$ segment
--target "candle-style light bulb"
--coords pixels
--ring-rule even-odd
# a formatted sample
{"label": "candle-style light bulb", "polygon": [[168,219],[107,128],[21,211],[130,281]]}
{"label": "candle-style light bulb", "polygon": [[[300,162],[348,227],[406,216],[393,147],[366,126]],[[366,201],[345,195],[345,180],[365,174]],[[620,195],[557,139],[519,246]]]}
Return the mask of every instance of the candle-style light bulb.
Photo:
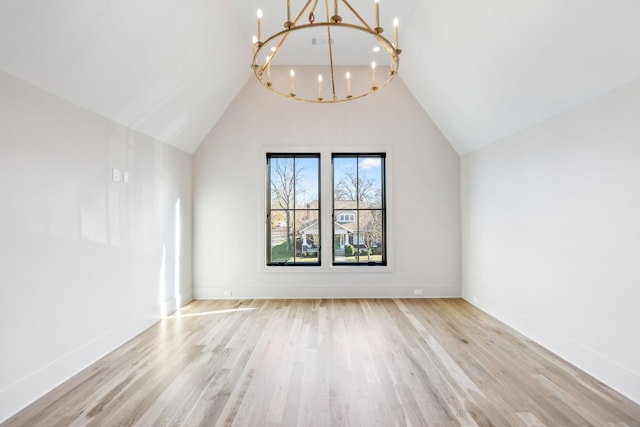
{"label": "candle-style light bulb", "polygon": [[347,87],[347,98],[351,98],[351,89],[350,82],[351,76],[350,72],[348,72],[346,73]]}
{"label": "candle-style light bulb", "polygon": [[376,87],[376,64],[374,60],[371,64],[372,76],[372,89],[375,89]]}
{"label": "candle-style light bulb", "polygon": [[397,49],[399,48],[398,39],[398,27],[399,23],[398,18],[394,18],[393,24],[394,26],[394,32],[395,44],[395,48]]}
{"label": "candle-style light bulb", "polygon": [[290,95],[293,96],[295,95],[294,88],[295,85],[294,82],[295,73],[293,69],[291,69],[290,72]]}
{"label": "candle-style light bulb", "polygon": [[321,100],[322,100],[322,83],[323,79],[322,75],[318,75],[318,99]]}
{"label": "candle-style light bulb", "polygon": [[254,34],[252,37],[253,52],[254,54],[254,56],[257,50],[257,38]]}
{"label": "candle-style light bulb", "polygon": [[261,9],[258,9],[257,11],[258,25],[258,41],[261,41],[262,39],[262,21],[263,13]]}
{"label": "candle-style light bulb", "polygon": [[379,18],[379,0],[375,0],[375,16],[376,28],[378,28],[380,27]]}

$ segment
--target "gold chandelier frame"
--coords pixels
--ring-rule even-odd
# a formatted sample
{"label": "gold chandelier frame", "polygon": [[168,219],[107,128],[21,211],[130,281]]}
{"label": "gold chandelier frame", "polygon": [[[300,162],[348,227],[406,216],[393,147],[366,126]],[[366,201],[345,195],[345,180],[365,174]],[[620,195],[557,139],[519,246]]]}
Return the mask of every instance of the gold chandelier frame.
{"label": "gold chandelier frame", "polygon": [[[394,22],[395,43],[382,36],[383,30],[379,23],[379,0],[375,1],[376,26],[372,28],[346,0],[334,0],[334,15],[327,20],[315,22],[315,11],[320,0],[308,0],[296,17],[294,21],[291,21],[291,0],[287,0],[287,20],[284,24],[285,29],[274,34],[261,41],[262,21],[261,9],[258,13],[258,37],[254,36],[253,43],[253,57],[252,68],[255,76],[261,84],[273,92],[285,97],[298,101],[317,103],[333,103],[344,102],[362,98],[372,94],[389,84],[398,73],[399,63],[399,56],[403,50],[398,48],[398,24],[396,18]],[[288,92],[275,86],[270,77],[270,67],[274,59],[289,36],[294,32],[320,28],[326,26],[331,90],[331,95],[329,99],[322,97],[322,76],[319,76],[319,83],[318,96],[314,98],[297,96],[294,89],[294,69],[291,70],[291,84]],[[385,80],[378,84],[376,77],[376,64],[372,61],[372,83],[369,90],[355,94],[351,94],[349,73],[347,73],[347,90],[343,97],[336,93],[336,81],[331,32],[332,28],[341,28],[358,31],[371,35],[390,57],[390,69]],[[351,12],[360,24],[342,22],[342,18],[338,13],[338,3],[344,4]],[[263,49],[273,42],[277,42],[263,63],[257,59],[263,54]],[[299,25],[297,24],[308,10],[308,23]],[[324,0],[325,10],[325,16],[329,17],[329,0]],[[309,8],[312,2],[314,7]]]}

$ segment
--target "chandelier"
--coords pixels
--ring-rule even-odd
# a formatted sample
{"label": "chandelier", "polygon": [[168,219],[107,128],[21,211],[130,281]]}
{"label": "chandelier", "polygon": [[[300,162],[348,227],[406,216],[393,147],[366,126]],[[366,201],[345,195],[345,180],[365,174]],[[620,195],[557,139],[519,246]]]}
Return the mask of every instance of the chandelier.
{"label": "chandelier", "polygon": [[[291,0],[287,0],[287,14],[284,29],[264,39],[262,34],[263,14],[261,9],[257,10],[258,34],[253,36],[253,56],[252,69],[259,82],[271,91],[294,100],[319,103],[335,103],[358,99],[374,93],[391,82],[398,72],[400,50],[398,46],[398,19],[393,19],[394,43],[383,36],[383,29],[380,25],[379,0],[374,0],[375,25],[373,29],[350,4],[347,0],[334,0],[330,11],[329,0],[308,0],[297,15],[292,15]],[[346,66],[345,56],[354,55],[355,51],[362,57],[372,56],[376,60],[378,55],[388,56],[388,60],[370,62],[370,66]],[[288,62],[281,66],[277,60],[279,56],[287,56]],[[294,55],[303,55],[304,59],[295,65]],[[305,41],[300,45],[300,36],[303,32]],[[285,44],[294,45],[293,49],[286,50]],[[353,46],[356,40],[360,41],[359,45]],[[300,93],[296,94],[296,82]]]}

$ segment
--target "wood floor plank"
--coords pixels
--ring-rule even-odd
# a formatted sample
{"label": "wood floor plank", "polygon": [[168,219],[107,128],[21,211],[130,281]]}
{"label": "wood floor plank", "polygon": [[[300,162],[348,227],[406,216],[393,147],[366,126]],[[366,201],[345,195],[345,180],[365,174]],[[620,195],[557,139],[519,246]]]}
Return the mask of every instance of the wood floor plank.
{"label": "wood floor plank", "polygon": [[106,356],[2,424],[8,426],[319,426],[640,426],[640,406],[460,299],[332,299],[323,300],[248,300],[194,301]]}

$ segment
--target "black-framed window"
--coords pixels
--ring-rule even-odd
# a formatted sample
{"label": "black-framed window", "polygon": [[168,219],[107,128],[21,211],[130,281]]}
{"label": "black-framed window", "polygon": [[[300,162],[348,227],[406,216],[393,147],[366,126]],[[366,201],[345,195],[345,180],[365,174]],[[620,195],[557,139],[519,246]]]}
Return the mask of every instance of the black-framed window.
{"label": "black-framed window", "polygon": [[267,265],[274,266],[320,265],[320,154],[295,154],[267,153]]}
{"label": "black-framed window", "polygon": [[333,177],[333,265],[386,265],[386,234],[385,153],[333,153],[332,157]]}

